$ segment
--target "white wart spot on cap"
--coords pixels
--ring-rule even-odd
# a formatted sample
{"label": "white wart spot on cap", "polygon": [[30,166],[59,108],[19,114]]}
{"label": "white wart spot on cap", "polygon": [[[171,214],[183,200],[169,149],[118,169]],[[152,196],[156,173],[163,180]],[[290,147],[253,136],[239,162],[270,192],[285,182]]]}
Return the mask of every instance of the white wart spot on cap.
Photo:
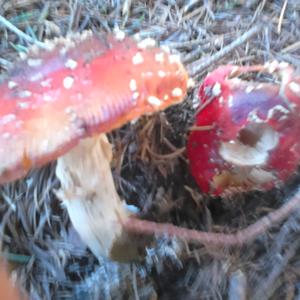
{"label": "white wart spot on cap", "polygon": [[68,107],[65,109],[65,113],[69,116],[69,120],[72,122],[75,122],[77,119],[77,115],[73,107]]}
{"label": "white wart spot on cap", "polygon": [[147,39],[144,39],[138,43],[138,48],[142,49],[151,48],[152,48],[156,46],[156,41],[154,39],[150,38],[145,38]]}
{"label": "white wart spot on cap", "polygon": [[92,30],[84,30],[79,36],[80,40],[82,41],[86,40],[91,37],[92,37],[93,33]]}
{"label": "white wart spot on cap", "polygon": [[247,94],[252,92],[255,88],[254,86],[250,85],[248,86],[247,87],[245,91]]}
{"label": "white wart spot on cap", "polygon": [[280,68],[284,69],[288,67],[290,65],[286,62],[280,62],[279,65]]}
{"label": "white wart spot on cap", "polygon": [[74,78],[70,76],[66,76],[68,77],[65,77],[63,81],[63,85],[65,89],[69,89],[72,88],[72,87],[74,83]]}
{"label": "white wart spot on cap", "polygon": [[139,96],[139,93],[138,92],[134,92],[132,96],[133,98],[133,100],[137,100]]}
{"label": "white wart spot on cap", "polygon": [[191,78],[189,78],[187,82],[187,87],[190,88],[194,88],[196,85],[195,81]]}
{"label": "white wart spot on cap", "polygon": [[131,79],[129,85],[130,90],[133,92],[137,90],[137,83],[135,79]]}
{"label": "white wart spot on cap", "polygon": [[43,78],[43,74],[40,72],[34,72],[34,74],[32,74],[29,78],[29,79],[31,82],[35,82],[41,80]]}
{"label": "white wart spot on cap", "polygon": [[25,61],[23,60],[27,59],[27,54],[24,52],[19,52],[19,56],[22,61]]}
{"label": "white wart spot on cap", "polygon": [[181,88],[177,87],[178,88],[174,88],[172,91],[172,96],[175,97],[181,97],[183,94],[183,92]]}
{"label": "white wart spot on cap", "polygon": [[155,56],[155,61],[161,63],[165,62],[164,61],[164,53],[162,52],[158,53],[156,53]]}
{"label": "white wart spot on cap", "polygon": [[18,85],[16,82],[12,81],[8,81],[8,87],[9,89],[13,89],[17,87]]}
{"label": "white wart spot on cap", "polygon": [[276,60],[275,60],[271,62],[266,62],[264,66],[265,66],[265,67],[268,71],[270,73],[274,73],[277,68],[278,68],[279,64],[280,63]]}
{"label": "white wart spot on cap", "polygon": [[78,65],[77,61],[76,61],[72,59],[68,59],[65,64],[65,68],[66,67],[72,70],[76,69],[77,65]]}
{"label": "white wart spot on cap", "polygon": [[18,102],[17,105],[19,108],[24,109],[28,109],[30,105],[29,102]]}
{"label": "white wart spot on cap", "polygon": [[158,75],[160,78],[164,78],[166,76],[166,72],[161,70],[158,71]]}
{"label": "white wart spot on cap", "polygon": [[228,97],[228,106],[231,107],[233,106],[233,97],[234,96],[230,95]]}
{"label": "white wart spot on cap", "polygon": [[181,63],[181,60],[179,55],[174,54],[169,56],[169,61],[171,64],[175,63],[177,64]]}
{"label": "white wart spot on cap", "polygon": [[135,66],[136,65],[140,64],[144,62],[144,59],[141,53],[139,52],[137,52],[132,58],[132,62]]}
{"label": "white wart spot on cap", "polygon": [[147,100],[149,104],[153,105],[154,106],[160,106],[161,104],[161,100],[158,98],[154,96],[148,96]]}
{"label": "white wart spot on cap", "polygon": [[121,30],[118,28],[115,30],[114,29],[114,34],[116,39],[120,41],[124,40],[126,36],[125,32]]}
{"label": "white wart spot on cap", "polygon": [[26,90],[22,91],[21,90],[18,94],[19,97],[22,98],[27,98],[31,96],[32,94],[30,91]]}
{"label": "white wart spot on cap", "polygon": [[300,94],[300,84],[297,83],[293,81],[294,82],[290,82],[289,85],[290,90],[294,93],[299,94]]}
{"label": "white wart spot on cap", "polygon": [[29,58],[27,61],[28,66],[33,67],[38,67],[42,64],[43,60],[41,59],[35,59]]}
{"label": "white wart spot on cap", "polygon": [[46,102],[50,102],[54,100],[53,97],[52,97],[48,94],[44,94],[43,96],[43,100]]}
{"label": "white wart spot on cap", "polygon": [[51,87],[51,83],[52,79],[50,77],[49,79],[44,80],[39,84],[43,87]]}
{"label": "white wart spot on cap", "polygon": [[162,45],[160,48],[165,52],[169,54],[171,52],[169,47],[165,45]]}
{"label": "white wart spot on cap", "polygon": [[218,96],[221,94],[221,84],[218,82],[216,82],[213,87],[212,90],[212,92],[213,96],[217,97]]}

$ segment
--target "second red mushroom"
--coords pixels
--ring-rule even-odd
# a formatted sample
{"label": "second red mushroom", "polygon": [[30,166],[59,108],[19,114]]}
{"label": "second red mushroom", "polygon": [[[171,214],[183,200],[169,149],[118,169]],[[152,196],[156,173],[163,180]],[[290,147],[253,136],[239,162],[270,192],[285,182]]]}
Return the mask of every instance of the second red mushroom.
{"label": "second red mushroom", "polygon": [[[300,128],[300,75],[295,73],[292,67],[284,63],[273,62],[260,66],[239,67],[235,66],[221,66],[206,77],[200,88],[199,93],[201,104],[196,117],[196,121],[188,140],[187,150],[192,174],[203,192],[218,195],[234,191],[263,190],[271,188],[280,184],[289,178],[296,170],[300,157],[300,143],[298,135]],[[253,81],[247,79],[252,72],[260,72],[260,79]],[[242,74],[245,78],[241,79]]]}

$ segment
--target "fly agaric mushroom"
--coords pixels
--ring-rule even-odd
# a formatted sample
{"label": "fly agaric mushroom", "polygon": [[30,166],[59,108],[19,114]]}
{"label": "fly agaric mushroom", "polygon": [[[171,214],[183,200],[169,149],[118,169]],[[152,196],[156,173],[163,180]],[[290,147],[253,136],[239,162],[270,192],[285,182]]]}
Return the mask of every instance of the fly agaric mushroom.
{"label": "fly agaric mushroom", "polygon": [[56,173],[61,182],[61,189],[56,193],[66,206],[73,224],[80,235],[97,257],[104,255],[109,257],[116,239],[123,232],[118,218],[124,218],[128,215],[116,192],[111,173],[110,164],[112,150],[104,134],[142,115],[157,112],[183,100],[187,87],[187,73],[177,57],[160,48],[144,42],[137,43],[132,38],[109,35],[98,35],[88,31],[81,34],[74,34],[66,38],[59,38],[48,44],[48,51],[43,51],[32,48],[27,57],[19,61],[0,82],[0,183],[5,183],[24,177],[30,169],[42,166],[49,162],[58,158]]}
{"label": "fly agaric mushroom", "polygon": [[[199,95],[201,102],[200,110],[196,116],[195,126],[189,136],[187,146],[187,152],[190,163],[191,173],[203,192],[217,195],[233,192],[237,190],[246,191],[251,189],[264,190],[279,185],[289,178],[296,170],[300,157],[300,142],[298,136],[300,129],[300,75],[295,73],[292,67],[285,63],[275,62],[263,65],[243,67],[231,66],[221,66],[207,76],[200,88]],[[277,75],[279,83],[247,81],[241,79],[237,76],[251,72],[265,72],[272,75]]]}

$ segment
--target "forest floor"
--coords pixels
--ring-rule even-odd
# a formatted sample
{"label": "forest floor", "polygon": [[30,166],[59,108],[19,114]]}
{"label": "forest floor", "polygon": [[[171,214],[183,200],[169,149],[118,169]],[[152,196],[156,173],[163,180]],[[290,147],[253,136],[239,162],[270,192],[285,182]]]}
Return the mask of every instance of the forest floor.
{"label": "forest floor", "polygon": [[[71,1],[1,0],[0,13],[9,23],[0,23],[0,70],[3,74],[13,63],[20,52],[25,52],[33,40],[41,41],[74,32],[90,29],[97,32],[109,32],[118,27],[129,35],[138,34],[142,37],[151,37],[181,55],[182,60],[195,80],[195,89],[191,90],[183,103],[153,116],[144,117],[111,133],[109,137],[114,146],[114,178],[120,195],[123,199],[139,208],[142,217],[155,222],[167,222],[180,226],[205,231],[234,232],[255,222],[267,213],[280,207],[299,189],[300,177],[297,173],[285,185],[267,192],[255,192],[241,193],[227,197],[212,197],[201,193],[190,174],[185,149],[187,135],[193,122],[198,102],[197,93],[199,85],[208,72],[223,64],[250,65],[274,60],[285,61],[300,69],[300,1],[282,1],[234,0],[230,1],[187,1],[75,0]],[[188,244],[176,239],[155,237],[142,262],[122,264],[106,260],[99,262],[80,240],[71,224],[66,211],[53,192],[59,187],[53,164],[30,173],[25,179],[0,187],[0,205],[2,249],[1,255],[10,262],[12,274],[28,292],[31,299],[186,299],[230,299],[234,300],[255,299],[300,299],[300,213],[296,211],[282,222],[243,247],[226,248],[204,246],[200,244]],[[22,37],[9,29],[11,23],[27,35]]]}

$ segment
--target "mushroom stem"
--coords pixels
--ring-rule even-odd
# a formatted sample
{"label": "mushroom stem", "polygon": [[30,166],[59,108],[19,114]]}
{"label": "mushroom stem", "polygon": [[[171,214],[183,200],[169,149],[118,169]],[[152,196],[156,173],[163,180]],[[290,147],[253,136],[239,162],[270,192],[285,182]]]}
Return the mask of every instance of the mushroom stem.
{"label": "mushroom stem", "polygon": [[115,188],[110,165],[112,157],[112,149],[105,134],[82,140],[76,147],[67,154],[59,158],[57,163],[56,174],[61,183],[61,187],[56,193],[58,197],[66,207],[73,225],[83,240],[94,254],[97,258],[108,257],[118,260],[124,260],[124,254],[126,254],[126,260],[135,256],[135,251],[134,247],[128,247],[128,238],[120,221],[126,221],[129,215],[119,197]]}

